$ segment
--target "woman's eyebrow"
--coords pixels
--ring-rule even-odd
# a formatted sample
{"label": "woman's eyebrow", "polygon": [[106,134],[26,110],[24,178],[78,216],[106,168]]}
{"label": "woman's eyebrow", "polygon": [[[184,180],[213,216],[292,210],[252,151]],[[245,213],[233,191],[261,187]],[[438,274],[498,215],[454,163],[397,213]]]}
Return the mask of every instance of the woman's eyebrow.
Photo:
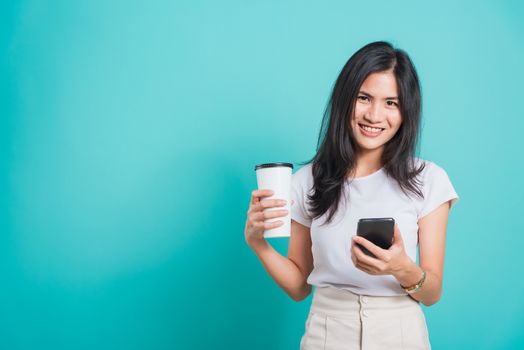
{"label": "woman's eyebrow", "polygon": [[[363,90],[361,90],[360,89],[359,94],[365,95],[369,97],[373,98],[374,96],[367,92]],[[397,96],[394,96],[390,97],[386,97],[385,100],[398,100],[398,97]]]}

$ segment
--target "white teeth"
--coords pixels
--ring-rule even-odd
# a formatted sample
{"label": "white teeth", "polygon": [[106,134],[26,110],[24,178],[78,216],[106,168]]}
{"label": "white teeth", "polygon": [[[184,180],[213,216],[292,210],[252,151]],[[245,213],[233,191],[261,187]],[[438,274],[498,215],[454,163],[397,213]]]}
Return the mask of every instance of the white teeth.
{"label": "white teeth", "polygon": [[361,125],[362,128],[367,131],[374,132],[379,132],[383,130],[379,128],[373,128]]}

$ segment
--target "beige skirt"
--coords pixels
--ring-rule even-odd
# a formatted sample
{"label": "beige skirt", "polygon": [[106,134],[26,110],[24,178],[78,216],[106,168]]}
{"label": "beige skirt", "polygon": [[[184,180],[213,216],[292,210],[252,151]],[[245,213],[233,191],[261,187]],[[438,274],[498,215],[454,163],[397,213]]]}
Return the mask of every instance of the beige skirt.
{"label": "beige skirt", "polygon": [[305,332],[300,342],[300,350],[316,350],[357,349],[366,350],[385,349],[389,350],[404,349],[431,349],[425,318],[419,303],[407,295],[382,297],[358,295],[351,292],[333,287],[315,287],[311,308],[305,324]]}

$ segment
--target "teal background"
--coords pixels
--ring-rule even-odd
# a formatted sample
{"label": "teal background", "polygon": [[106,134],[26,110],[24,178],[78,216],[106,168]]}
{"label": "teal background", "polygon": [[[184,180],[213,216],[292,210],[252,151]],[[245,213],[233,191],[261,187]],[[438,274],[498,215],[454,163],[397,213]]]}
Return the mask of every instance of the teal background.
{"label": "teal background", "polygon": [[[444,290],[441,301],[425,310],[434,349],[515,349],[524,348],[524,286],[521,257],[524,238],[521,224],[524,193],[522,185],[524,46],[524,8],[516,1],[443,1],[424,3],[417,1],[328,2],[278,1],[34,1],[1,2],[0,13],[0,279],[0,349],[297,349],[312,297],[297,304],[279,289],[244,242],[243,234],[250,193],[256,186],[254,164],[276,161],[304,162],[314,154],[322,114],[335,78],[350,55],[369,41],[388,40],[410,53],[422,81],[424,104],[421,157],[436,162],[447,171],[460,197],[449,218]],[[284,255],[287,249],[287,238],[270,241]]]}

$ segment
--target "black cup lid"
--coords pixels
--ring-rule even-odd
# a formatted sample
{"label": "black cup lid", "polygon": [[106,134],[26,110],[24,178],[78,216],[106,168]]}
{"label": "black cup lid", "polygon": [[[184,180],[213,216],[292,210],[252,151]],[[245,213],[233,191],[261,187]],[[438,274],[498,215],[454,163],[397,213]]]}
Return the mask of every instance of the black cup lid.
{"label": "black cup lid", "polygon": [[292,169],[293,169],[293,165],[291,163],[277,162],[275,163],[271,163],[259,164],[255,166],[255,171],[259,169],[265,168],[276,167],[289,167]]}

